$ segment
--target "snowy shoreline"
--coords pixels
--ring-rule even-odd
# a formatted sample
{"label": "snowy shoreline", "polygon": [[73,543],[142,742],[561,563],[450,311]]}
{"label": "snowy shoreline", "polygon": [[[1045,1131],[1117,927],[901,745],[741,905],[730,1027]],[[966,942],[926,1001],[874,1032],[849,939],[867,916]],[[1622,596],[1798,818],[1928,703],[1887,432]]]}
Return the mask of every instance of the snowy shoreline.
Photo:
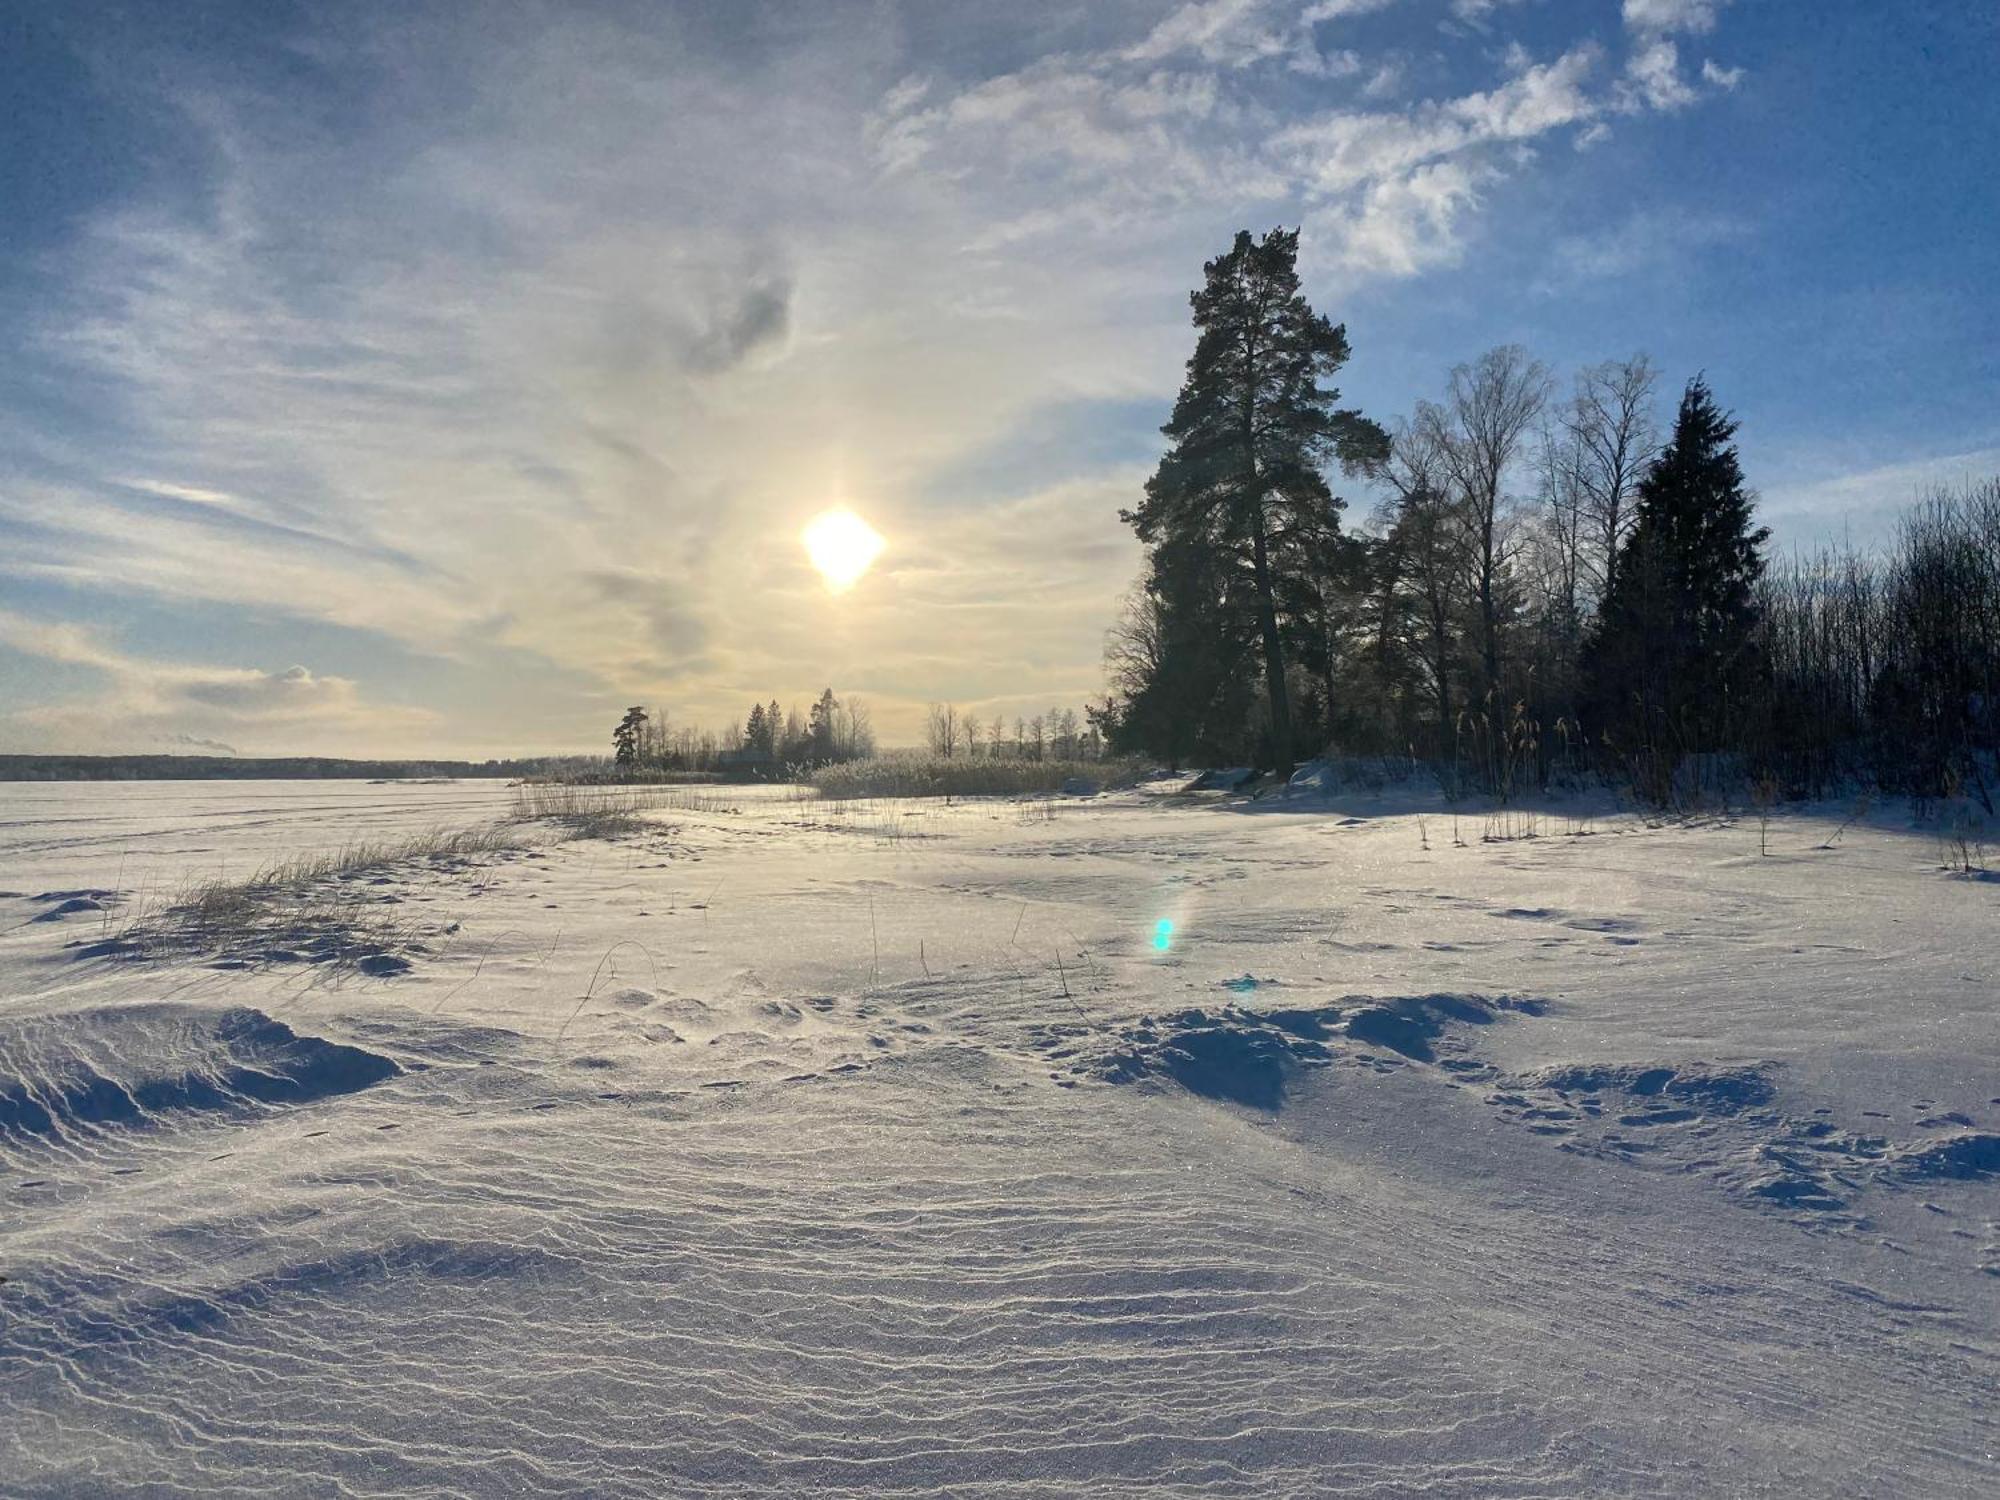
{"label": "snowy shoreline", "polygon": [[1606,812],[1488,841],[1368,798],[1179,806],[1132,794],[1038,806],[983,800],[834,809],[755,789],[652,814],[657,829],[372,876],[368,897],[449,935],[388,978],[289,962],[76,958],[133,901],[310,851],[506,816],[504,787],[318,783],[41,785],[8,788],[0,835],[0,1374],[11,1393],[0,1453],[9,1493],[435,1495],[1967,1495],[2000,1484],[2000,965],[1995,884],[1944,873],[1932,839],[1879,811],[1824,848],[1837,816],[1654,827]]}

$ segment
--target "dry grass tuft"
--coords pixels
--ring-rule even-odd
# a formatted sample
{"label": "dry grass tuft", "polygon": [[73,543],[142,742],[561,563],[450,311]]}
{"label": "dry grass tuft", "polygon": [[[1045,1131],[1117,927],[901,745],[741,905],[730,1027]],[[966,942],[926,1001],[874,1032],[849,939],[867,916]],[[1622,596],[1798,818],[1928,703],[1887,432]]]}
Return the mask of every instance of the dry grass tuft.
{"label": "dry grass tuft", "polygon": [[433,918],[412,917],[378,887],[413,869],[456,874],[489,855],[521,848],[521,840],[498,826],[472,829],[435,829],[403,839],[356,842],[341,849],[297,856],[265,866],[243,880],[201,880],[134,914],[119,933],[84,949],[87,954],[139,958],[211,954],[227,965],[303,964],[345,966],[387,974],[406,966],[405,955],[426,951],[427,940],[451,930]]}

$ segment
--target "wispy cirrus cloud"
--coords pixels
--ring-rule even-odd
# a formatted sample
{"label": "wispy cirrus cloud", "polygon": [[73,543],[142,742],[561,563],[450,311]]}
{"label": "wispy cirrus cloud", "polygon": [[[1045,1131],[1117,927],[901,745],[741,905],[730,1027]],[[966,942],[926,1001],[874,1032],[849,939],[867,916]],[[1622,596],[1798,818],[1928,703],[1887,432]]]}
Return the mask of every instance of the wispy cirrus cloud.
{"label": "wispy cirrus cloud", "polygon": [[[106,72],[160,81],[146,107],[198,146],[204,175],[108,202],[83,220],[26,347],[105,431],[37,429],[0,444],[0,577],[87,594],[230,606],[364,633],[467,672],[500,649],[575,687],[559,720],[514,700],[449,733],[540,745],[599,741],[594,715],[644,697],[711,720],[828,684],[873,698],[886,733],[909,733],[932,696],[1003,706],[1094,690],[1100,633],[1137,553],[1115,516],[1142,474],[1096,453],[992,494],[953,488],[967,454],[1004,453],[1044,410],[1166,406],[1185,354],[1184,291],[1192,273],[1238,223],[1300,222],[1328,294],[1454,264],[1486,196],[1533,167],[1532,152],[1654,105],[1625,82],[1624,63],[1588,34],[1544,57],[1480,49],[1456,63],[1457,88],[1366,48],[1357,29],[1395,18],[1390,0],[1203,0],[1118,11],[1081,44],[985,67],[915,44],[897,13],[781,10],[743,27],[671,10],[497,8],[471,16],[325,11],[288,44],[292,73],[158,64],[121,32],[96,37]],[[259,723],[334,726],[368,694],[262,661],[250,627],[214,689],[105,666],[149,730],[260,743]],[[795,540],[807,517],[836,500],[858,505],[891,541],[873,579],[839,603],[819,591]]]}
{"label": "wispy cirrus cloud", "polygon": [[359,751],[372,744],[437,730],[437,716],[427,711],[367,701],[351,679],[314,673],[300,664],[277,671],[162,662],[128,654],[106,643],[96,631],[73,622],[41,620],[0,608],[0,645],[32,658],[87,670],[97,685],[85,693],[18,711],[0,730],[0,743],[15,741],[14,748],[78,751],[177,745],[236,753],[223,737],[248,733],[268,747],[301,750],[332,744]]}
{"label": "wispy cirrus cloud", "polygon": [[[1456,260],[1465,224],[1485,190],[1524,168],[1527,148],[1565,132],[1587,144],[1602,140],[1617,115],[1682,108],[1698,97],[1699,83],[1683,79],[1670,33],[1712,25],[1713,6],[1627,15],[1629,52],[1621,67],[1609,67],[1601,44],[1586,39],[1541,62],[1513,45],[1504,51],[1505,76],[1489,87],[1386,104],[1403,72],[1394,58],[1369,71],[1355,53],[1322,50],[1315,26],[1387,8],[1376,3],[1324,4],[1293,10],[1238,0],[1214,0],[1175,9],[1135,47],[1054,57],[947,92],[930,79],[905,78],[884,100],[870,127],[879,158],[892,173],[928,169],[951,181],[978,181],[989,197],[1004,200],[1008,178],[1044,185],[1051,175],[1071,185],[1062,209],[1038,208],[1031,221],[1037,231],[1127,235],[1175,207],[1218,194],[1302,218],[1319,264],[1358,278],[1407,276]],[[1369,72],[1366,84],[1341,88],[1334,99],[1279,114],[1266,107],[1268,76],[1282,58],[1289,69],[1348,79]],[[1482,21],[1499,7],[1489,3],[1474,7]]]}
{"label": "wispy cirrus cloud", "polygon": [[1549,260],[1550,274],[1544,278],[1539,289],[1553,295],[1566,284],[1581,281],[1603,281],[1643,274],[1656,279],[1674,263],[1691,264],[1697,251],[1746,242],[1753,235],[1753,226],[1744,220],[1712,212],[1668,214],[1643,209],[1587,235],[1562,235],[1551,242]]}
{"label": "wispy cirrus cloud", "polygon": [[1765,488],[1759,495],[1760,511],[1794,542],[1812,546],[1828,543],[1873,547],[1889,540],[1898,510],[1883,506],[1885,496],[1901,508],[1937,490],[1961,490],[2000,475],[2000,445],[1873,463],[1862,457],[1859,466],[1828,474],[1827,457],[1815,454],[1812,466],[1818,472],[1787,479]]}

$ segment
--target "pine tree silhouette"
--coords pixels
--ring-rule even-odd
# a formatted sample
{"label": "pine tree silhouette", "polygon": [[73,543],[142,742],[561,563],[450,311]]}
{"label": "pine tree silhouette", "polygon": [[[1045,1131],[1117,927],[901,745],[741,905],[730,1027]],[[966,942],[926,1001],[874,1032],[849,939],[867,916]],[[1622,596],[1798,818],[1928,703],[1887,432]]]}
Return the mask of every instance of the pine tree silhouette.
{"label": "pine tree silhouette", "polygon": [[1183,628],[1169,635],[1199,660],[1169,664],[1165,675],[1184,679],[1180,691],[1213,698],[1240,676],[1247,653],[1232,648],[1232,641],[1260,646],[1273,760],[1282,772],[1292,767],[1293,733],[1283,617],[1284,581],[1305,569],[1337,533],[1340,502],[1328,487],[1323,468],[1333,460],[1352,470],[1380,458],[1388,447],[1382,429],[1355,411],[1337,409],[1338,391],[1320,383],[1341,369],[1350,354],[1345,331],[1311,308],[1299,289],[1297,232],[1274,228],[1261,242],[1240,231],[1230,252],[1206,264],[1204,286],[1190,297],[1198,338],[1173,414],[1163,431],[1171,443],[1137,508],[1120,514],[1154,552],[1149,584]]}
{"label": "pine tree silhouette", "polygon": [[615,764],[624,769],[632,769],[638,762],[643,727],[648,721],[648,716],[641,706],[629,707],[613,733]]}

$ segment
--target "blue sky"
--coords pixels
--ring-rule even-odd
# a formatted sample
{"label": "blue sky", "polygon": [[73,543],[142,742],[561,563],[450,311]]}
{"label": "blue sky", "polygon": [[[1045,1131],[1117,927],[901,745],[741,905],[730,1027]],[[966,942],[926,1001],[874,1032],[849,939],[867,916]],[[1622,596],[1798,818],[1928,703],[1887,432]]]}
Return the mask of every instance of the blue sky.
{"label": "blue sky", "polygon": [[[1518,341],[1557,369],[1647,350],[1674,386],[1699,369],[1742,420],[1744,462],[1781,548],[1879,535],[1926,484],[1999,472],[2000,180],[1989,160],[2000,131],[2000,18],[1990,4],[1842,0],[1095,0],[1092,4],[107,4],[30,2],[0,20],[0,318],[12,356],[0,370],[0,748],[490,754],[600,747],[623,704],[644,701],[705,724],[830,685],[868,700],[887,740],[911,739],[930,699],[1013,717],[1096,693],[1102,633],[1139,557],[1115,516],[1144,480],[1190,344],[1185,294],[1238,227],[1301,226],[1309,295],[1350,332],[1346,397],[1386,421],[1439,390],[1452,363]],[[833,502],[864,513],[890,543],[874,574],[835,598],[808,571],[797,532]]]}

